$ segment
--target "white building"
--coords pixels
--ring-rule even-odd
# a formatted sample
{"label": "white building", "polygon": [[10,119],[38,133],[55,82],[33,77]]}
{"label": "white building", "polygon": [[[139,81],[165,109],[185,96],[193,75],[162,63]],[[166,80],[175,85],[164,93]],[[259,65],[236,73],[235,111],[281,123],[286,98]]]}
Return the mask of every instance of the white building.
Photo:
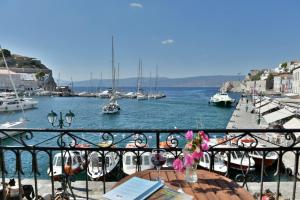
{"label": "white building", "polygon": [[293,93],[300,95],[300,66],[297,67],[292,70],[293,76],[293,85],[292,87]]}
{"label": "white building", "polygon": [[10,75],[15,86],[18,90],[23,90],[21,91],[28,90],[34,90],[38,88],[38,82],[35,77],[34,74],[18,73],[8,70],[2,68],[1,70],[0,68],[0,90],[8,90],[6,89],[12,90],[13,88],[13,86],[9,77],[9,75]]}
{"label": "white building", "polygon": [[286,93],[292,93],[293,91],[293,75],[289,73],[283,73],[275,75],[274,76],[274,80],[273,89],[275,92]]}

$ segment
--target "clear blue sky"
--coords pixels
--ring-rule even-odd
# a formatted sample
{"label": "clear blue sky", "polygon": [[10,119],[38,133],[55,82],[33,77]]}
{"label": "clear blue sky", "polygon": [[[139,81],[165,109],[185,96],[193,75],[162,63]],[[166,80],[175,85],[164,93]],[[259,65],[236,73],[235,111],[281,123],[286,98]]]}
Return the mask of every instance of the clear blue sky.
{"label": "clear blue sky", "polygon": [[155,73],[155,65],[158,64],[160,76],[169,77],[183,77],[203,75],[234,75],[239,72],[245,74],[253,68],[275,67],[281,62],[293,59],[300,59],[300,17],[299,12],[300,0],[253,0],[249,1],[233,0],[185,0],[156,0],[138,1],[114,0],[0,0],[1,25],[0,32],[0,43],[3,48],[11,49],[13,53],[36,57],[52,69],[55,77],[60,73],[62,79],[69,80],[71,76],[75,80],[89,79],[92,71],[94,78],[99,78],[99,73],[103,72],[103,78],[109,78],[111,73],[111,36],[115,35],[116,62],[120,62],[120,68],[121,78],[137,76],[138,58],[142,58],[144,65],[144,75],[148,76],[150,72]]}

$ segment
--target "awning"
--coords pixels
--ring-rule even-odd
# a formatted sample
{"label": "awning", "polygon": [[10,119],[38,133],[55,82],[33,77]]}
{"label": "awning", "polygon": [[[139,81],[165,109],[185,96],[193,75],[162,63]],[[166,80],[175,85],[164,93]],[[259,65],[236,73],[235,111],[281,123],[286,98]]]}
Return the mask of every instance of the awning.
{"label": "awning", "polygon": [[279,120],[284,119],[290,117],[294,115],[295,114],[291,112],[283,108],[284,109],[281,109],[277,111],[271,113],[264,116],[263,116],[265,120],[267,123],[268,124],[275,122]]}
{"label": "awning", "polygon": [[266,100],[263,101],[254,105],[256,106],[254,107],[258,108],[263,106],[269,103],[270,103],[270,101],[266,99]]}
{"label": "awning", "polygon": [[[300,129],[300,119],[293,117],[295,118],[293,118],[284,124],[283,127],[286,129]],[[294,132],[295,136],[298,137],[300,136],[300,132]]]}
{"label": "awning", "polygon": [[293,118],[284,124],[283,127],[286,129],[300,129],[300,119],[293,117],[295,118]]}
{"label": "awning", "polygon": [[260,112],[262,114],[266,112],[275,108],[279,107],[280,106],[276,103],[272,102],[268,104],[266,104],[266,105],[256,109],[256,112],[259,113]]}

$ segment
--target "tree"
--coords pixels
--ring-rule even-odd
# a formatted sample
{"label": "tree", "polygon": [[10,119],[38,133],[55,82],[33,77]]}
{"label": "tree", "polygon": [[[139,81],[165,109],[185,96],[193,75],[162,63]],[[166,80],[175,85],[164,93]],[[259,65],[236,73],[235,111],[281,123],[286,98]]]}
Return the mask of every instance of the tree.
{"label": "tree", "polygon": [[41,80],[42,80],[43,77],[44,79],[45,73],[46,72],[40,71],[35,74],[36,78],[36,79]]}
{"label": "tree", "polygon": [[[2,49],[2,53],[4,54],[4,57],[11,57],[11,52],[10,51],[6,49]],[[2,55],[1,54],[1,56],[2,56]]]}

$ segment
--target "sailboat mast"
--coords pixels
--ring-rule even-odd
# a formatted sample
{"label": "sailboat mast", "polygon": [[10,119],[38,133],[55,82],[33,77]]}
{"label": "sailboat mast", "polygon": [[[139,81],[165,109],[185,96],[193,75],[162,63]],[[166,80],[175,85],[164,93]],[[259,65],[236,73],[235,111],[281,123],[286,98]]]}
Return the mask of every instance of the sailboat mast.
{"label": "sailboat mast", "polygon": [[112,89],[114,94],[115,88],[115,74],[114,59],[114,39],[112,35]]}
{"label": "sailboat mast", "polygon": [[137,92],[140,92],[140,60],[139,58],[138,70],[137,83]]}
{"label": "sailboat mast", "polygon": [[156,72],[155,85],[155,93],[157,93],[157,89],[158,79],[158,65],[156,65]]}

